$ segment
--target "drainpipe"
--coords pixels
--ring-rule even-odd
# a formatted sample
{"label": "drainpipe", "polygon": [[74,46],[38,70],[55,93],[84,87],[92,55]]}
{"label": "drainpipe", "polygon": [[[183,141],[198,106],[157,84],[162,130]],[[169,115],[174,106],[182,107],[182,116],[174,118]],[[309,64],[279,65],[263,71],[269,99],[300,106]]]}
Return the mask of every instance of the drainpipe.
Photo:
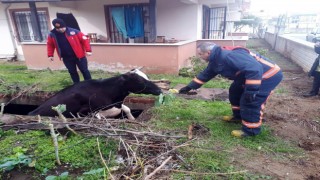
{"label": "drainpipe", "polygon": [[11,2],[9,5],[8,3],[5,9],[5,13],[7,22],[9,29],[9,30],[11,37],[12,42],[14,50],[14,52],[12,56],[12,59],[10,60],[16,60],[17,58],[17,47],[15,39],[15,37],[12,26],[11,27],[10,19],[8,14],[8,10],[11,5]]}

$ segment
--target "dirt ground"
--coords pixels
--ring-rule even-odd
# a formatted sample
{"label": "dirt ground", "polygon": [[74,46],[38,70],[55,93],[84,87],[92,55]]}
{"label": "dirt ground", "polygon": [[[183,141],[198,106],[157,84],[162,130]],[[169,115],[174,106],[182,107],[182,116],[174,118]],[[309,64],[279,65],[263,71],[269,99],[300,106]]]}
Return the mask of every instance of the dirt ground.
{"label": "dirt ground", "polygon": [[[320,179],[320,100],[319,96],[307,98],[301,96],[311,90],[312,81],[300,67],[284,57],[277,59],[273,59],[283,70],[284,74],[284,78],[278,88],[279,90],[283,89],[284,93],[278,94],[274,94],[269,101],[265,112],[266,124],[271,127],[275,135],[287,140],[293,142],[298,146],[304,149],[305,153],[305,157],[298,158],[299,160],[294,160],[286,162],[274,162],[267,157],[261,157],[255,160],[255,162],[245,162],[250,167],[255,168],[259,171],[267,172],[276,177],[289,179],[306,179],[311,180]],[[262,41],[255,41],[257,45],[266,48],[270,48]]]}
{"label": "dirt ground", "polygon": [[[239,147],[233,158],[235,163],[239,164],[250,171],[269,175],[278,179],[282,179],[299,180],[303,179],[312,180],[320,180],[320,96],[308,98],[301,96],[311,90],[312,81],[303,70],[289,59],[282,56],[273,50],[267,43],[262,40],[255,39],[248,42],[256,48],[260,48],[269,49],[269,52],[279,58],[271,59],[281,67],[284,73],[284,79],[277,88],[279,93],[273,94],[269,100],[264,113],[265,124],[270,127],[274,135],[288,141],[292,142],[304,150],[305,154],[303,157],[283,158],[276,158],[270,154],[258,155],[248,158],[245,149]],[[215,99],[226,100],[228,96],[227,91],[221,90],[215,90],[215,92],[209,89],[200,88],[195,95],[184,96],[188,98]],[[177,89],[181,88],[178,85]]]}

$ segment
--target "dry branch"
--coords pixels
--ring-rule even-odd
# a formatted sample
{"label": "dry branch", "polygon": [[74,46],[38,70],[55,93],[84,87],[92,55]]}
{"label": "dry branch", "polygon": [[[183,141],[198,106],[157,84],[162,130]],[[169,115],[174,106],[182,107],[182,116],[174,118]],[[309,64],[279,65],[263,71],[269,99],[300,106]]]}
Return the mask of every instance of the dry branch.
{"label": "dry branch", "polygon": [[4,111],[5,104],[3,103],[1,103],[1,105],[0,116],[2,116]]}
{"label": "dry branch", "polygon": [[52,137],[54,145],[55,153],[56,160],[58,165],[62,165],[61,164],[59,157],[59,153],[58,140],[57,141],[58,134],[55,134],[53,124],[50,123],[49,125],[51,137]]}
{"label": "dry branch", "polygon": [[167,164],[167,163],[172,157],[173,156],[169,156],[162,164],[151,173],[150,174],[146,176],[145,180],[148,180],[153,176],[166,164]]}
{"label": "dry branch", "polygon": [[62,111],[59,111],[57,107],[53,107],[52,109],[57,112],[59,116],[62,120],[65,124],[66,122],[65,126],[66,128],[76,135],[78,134],[71,128],[70,127],[67,123],[67,120],[61,112]]}
{"label": "dry branch", "polygon": [[[82,119],[77,119],[76,118],[77,122],[63,122],[56,120],[57,121],[52,120],[52,124],[53,124],[55,129],[63,128],[67,125],[69,126],[73,126],[72,131],[77,130],[87,129],[91,129],[91,135],[114,136],[123,136],[127,135],[144,136],[164,138],[184,138],[184,136],[177,136],[160,134],[152,132],[138,130],[126,129],[114,128],[106,127],[106,122],[96,122],[96,124],[87,124],[79,122]],[[49,129],[41,123],[39,123],[39,119],[29,116],[19,118],[18,116],[14,116],[4,115],[0,120],[4,125],[0,125],[0,128],[10,128],[33,129]],[[132,124],[132,121],[119,121],[118,125],[120,125],[127,122]],[[112,123],[116,124],[117,119],[113,119]],[[72,128],[68,127],[69,131]]]}
{"label": "dry branch", "polygon": [[225,173],[203,173],[199,172],[187,171],[182,170],[168,169],[159,169],[162,171],[168,171],[182,173],[190,174],[203,175],[209,175],[224,176],[234,174],[242,174],[247,172],[247,170],[233,172]]}
{"label": "dry branch", "polygon": [[192,125],[189,125],[188,130],[188,139],[191,140],[193,136],[193,132],[194,124],[190,124]]}
{"label": "dry branch", "polygon": [[114,180],[114,178],[110,171],[110,170],[107,165],[102,155],[100,148],[99,140],[97,137],[97,142],[99,154],[101,159],[109,174],[112,180],[113,179]]}

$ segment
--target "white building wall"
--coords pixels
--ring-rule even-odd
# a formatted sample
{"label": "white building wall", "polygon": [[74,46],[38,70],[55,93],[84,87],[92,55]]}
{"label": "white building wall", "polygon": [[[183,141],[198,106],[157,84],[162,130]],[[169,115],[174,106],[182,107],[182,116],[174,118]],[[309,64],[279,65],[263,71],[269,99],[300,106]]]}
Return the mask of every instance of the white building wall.
{"label": "white building wall", "polygon": [[[11,28],[13,29],[13,34],[16,48],[17,52],[17,60],[23,61],[25,60],[24,57],[22,49],[21,44],[18,40],[18,36],[14,29],[14,27],[12,23],[13,21],[11,16],[9,16]],[[24,9],[29,8],[29,4],[27,3],[12,3],[10,4],[4,4],[4,6],[9,5],[9,6],[8,10],[17,9]],[[36,7],[39,8],[46,7],[44,8],[48,7],[48,3],[36,3]],[[13,41],[11,40],[10,40],[11,42]],[[45,36],[44,38],[46,38]],[[2,14],[2,11],[1,12]]]}
{"label": "white building wall", "polygon": [[97,33],[98,37],[100,35],[107,38],[107,34],[106,23],[104,8],[105,5],[126,4],[141,3],[148,3],[148,0],[92,0],[88,1],[69,2],[69,6],[65,6],[67,2],[58,2],[50,3],[50,22],[56,17],[56,12],[63,13],[73,13],[78,22],[80,28],[83,33]]}
{"label": "white building wall", "polygon": [[[75,1],[52,2],[37,2],[36,5],[37,8],[48,8],[49,14],[49,22],[52,27],[51,21],[56,18],[56,13],[72,13],[77,20],[82,32],[87,33],[97,33],[97,35],[101,35],[107,39],[107,33],[105,19],[104,9],[104,5],[117,4],[148,3],[148,0],[91,0],[89,1],[81,1],[73,2]],[[21,3],[1,4],[0,2],[0,26],[0,31],[1,35],[6,35],[2,39],[5,37],[5,41],[1,41],[0,56],[4,55],[8,53],[14,52],[14,50],[10,36],[8,25],[6,25],[5,16],[4,12],[7,5],[11,6],[7,9],[22,9],[29,8],[29,3]],[[16,43],[18,58],[17,56],[18,60],[24,60],[23,52],[21,46],[19,42]],[[45,34],[44,40],[45,42],[47,38]],[[6,49],[1,47],[6,45]],[[13,22],[10,16],[10,22]],[[12,46],[10,50],[10,42]]]}
{"label": "white building wall", "polygon": [[202,5],[198,5],[197,16],[197,39],[202,39],[202,32],[203,28],[202,30],[203,24],[203,10]]}
{"label": "white building wall", "polygon": [[10,20],[7,19],[6,12],[6,8],[10,5],[2,4],[0,2],[0,32],[1,36],[0,47],[0,56],[1,60],[3,58],[8,59],[14,56],[14,51],[15,53],[14,46],[12,39],[13,38],[10,32],[10,29],[8,23],[10,23]]}
{"label": "white building wall", "polygon": [[[168,39],[174,38],[180,40],[192,40],[201,39],[202,33],[202,5],[200,0],[199,4],[191,3],[184,3],[179,0],[157,0],[157,21],[157,36],[164,36]],[[82,32],[87,33],[96,33],[101,36],[107,38],[106,20],[105,18],[104,5],[124,4],[143,3],[148,3],[149,0],[90,0],[86,1],[74,1],[52,2],[36,2],[36,8],[48,8],[49,14],[49,22],[52,28],[51,21],[56,17],[56,13],[73,13],[73,14],[77,20]],[[3,41],[1,41],[1,46],[5,41],[6,49],[2,48],[0,50],[0,54],[13,53],[14,50],[10,36],[9,28],[7,28],[5,17],[5,7],[8,4],[1,4],[0,8],[0,31]],[[8,9],[30,8],[28,3],[12,3]],[[22,49],[18,41],[16,44],[19,60],[24,60]],[[235,14],[230,15],[233,19],[238,16]],[[219,2],[224,2],[224,0],[219,0]],[[11,19],[10,22],[14,22]],[[233,1],[228,2],[232,3]],[[230,8],[231,12],[232,8]]]}
{"label": "white building wall", "polygon": [[[275,40],[275,35],[271,33],[266,33],[264,39],[272,46],[276,45],[275,50],[286,57],[289,58],[300,66],[306,72],[308,72],[312,66],[313,62],[317,57],[319,55],[314,52],[314,43],[308,42],[303,40],[297,39],[287,36],[278,36]],[[275,42],[276,39],[276,44]]]}
{"label": "white building wall", "polygon": [[161,0],[157,2],[157,36],[164,36],[168,39],[174,38],[180,40],[194,40],[200,37],[198,32],[201,27],[199,27],[199,14],[200,16],[199,9],[199,5],[195,4],[189,4],[183,3],[179,1],[167,0]]}

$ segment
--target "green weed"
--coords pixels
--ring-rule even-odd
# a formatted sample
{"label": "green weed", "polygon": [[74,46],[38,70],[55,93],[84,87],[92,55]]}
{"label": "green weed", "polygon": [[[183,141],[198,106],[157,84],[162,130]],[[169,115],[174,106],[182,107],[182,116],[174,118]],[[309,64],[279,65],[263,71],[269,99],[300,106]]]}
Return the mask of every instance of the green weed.
{"label": "green weed", "polygon": [[[204,127],[208,128],[209,131],[203,136],[199,136],[196,140],[192,141],[190,146],[185,147],[179,151],[188,162],[194,169],[193,170],[197,172],[214,173],[223,172],[227,173],[233,171],[240,171],[242,170],[235,167],[231,169],[230,162],[234,156],[233,153],[238,153],[239,146],[244,147],[246,152],[242,152],[250,157],[250,154],[262,153],[272,154],[276,157],[284,157],[289,155],[287,154],[302,154],[301,150],[297,149],[289,142],[285,142],[275,137],[267,127],[263,126],[261,135],[240,139],[232,137],[230,133],[232,130],[241,128],[241,124],[226,123],[221,120],[223,115],[231,115],[230,104],[226,102],[194,100],[186,100],[181,98],[177,98],[169,104],[157,107],[153,109],[154,117],[150,123],[150,126],[154,126],[155,129],[172,131],[187,134],[188,126],[193,123],[201,124]],[[259,179],[260,175],[254,175],[245,173],[227,175],[227,179]],[[215,179],[219,177],[214,175],[205,175],[200,178],[203,179]],[[178,180],[182,175],[180,173],[174,175]],[[197,175],[191,175],[191,177],[197,177]]]}
{"label": "green weed", "polygon": [[[33,157],[34,160],[36,160],[35,167],[40,173],[47,169],[54,169],[56,166],[55,162],[54,147],[50,135],[45,132],[41,131],[29,131],[22,134],[17,134],[13,136],[5,135],[1,140],[0,153],[0,157],[4,158],[9,157],[13,154],[12,148],[16,147],[20,147],[27,150],[26,152]],[[72,169],[76,168],[93,169],[101,166],[100,158],[95,138],[88,138],[80,136],[71,136],[64,140],[63,138],[59,138],[59,155],[60,159],[63,164],[69,164]],[[103,155],[109,156],[110,152],[115,152],[116,145],[114,141],[106,139],[100,139],[101,149]]]}
{"label": "green weed", "polygon": [[13,154],[8,157],[6,157],[0,160],[0,172],[3,171],[9,171],[13,169],[17,166],[26,166],[30,164],[32,160],[31,161],[31,157],[24,154],[25,152],[26,154],[27,149],[20,147],[22,146],[16,146],[18,147],[14,147],[12,151],[13,151]]}

